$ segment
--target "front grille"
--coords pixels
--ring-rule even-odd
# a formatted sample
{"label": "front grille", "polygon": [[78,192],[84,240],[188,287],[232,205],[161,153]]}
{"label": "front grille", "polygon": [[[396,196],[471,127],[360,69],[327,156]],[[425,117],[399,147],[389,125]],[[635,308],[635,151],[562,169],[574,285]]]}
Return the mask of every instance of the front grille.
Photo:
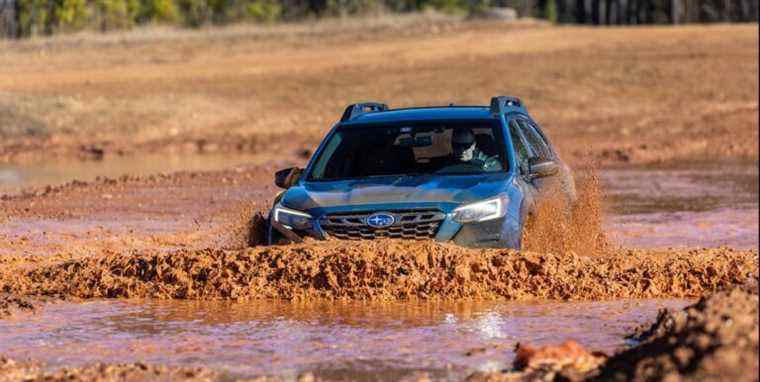
{"label": "front grille", "polygon": [[393,225],[383,228],[375,228],[368,225],[366,219],[377,212],[334,214],[328,215],[320,219],[320,226],[328,235],[339,239],[356,240],[382,238],[390,238],[413,239],[419,240],[433,238],[436,234],[441,223],[445,218],[445,214],[437,210],[407,210],[384,212],[394,217],[395,221]]}

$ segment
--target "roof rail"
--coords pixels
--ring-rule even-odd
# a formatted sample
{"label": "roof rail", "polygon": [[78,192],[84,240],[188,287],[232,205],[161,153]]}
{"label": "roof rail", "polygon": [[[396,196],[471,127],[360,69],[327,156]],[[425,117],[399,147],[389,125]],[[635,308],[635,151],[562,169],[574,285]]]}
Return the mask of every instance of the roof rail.
{"label": "roof rail", "polygon": [[340,121],[343,122],[348,121],[362,114],[370,112],[378,112],[390,110],[387,104],[380,103],[374,102],[366,102],[362,103],[353,104],[349,105],[345,110],[342,116]]}
{"label": "roof rail", "polygon": [[492,114],[502,114],[510,110],[507,109],[519,109],[525,111],[525,108],[522,102],[519,98],[511,96],[499,96],[491,98],[490,110]]}

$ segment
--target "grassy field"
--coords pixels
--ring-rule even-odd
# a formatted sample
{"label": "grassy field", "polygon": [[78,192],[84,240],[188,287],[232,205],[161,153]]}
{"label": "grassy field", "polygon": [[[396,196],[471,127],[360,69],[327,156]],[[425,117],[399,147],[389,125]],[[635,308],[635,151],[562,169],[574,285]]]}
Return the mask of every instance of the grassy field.
{"label": "grassy field", "polygon": [[520,95],[571,163],[591,155],[605,164],[667,162],[716,158],[757,160],[758,153],[758,25],[732,25],[610,28],[556,27],[536,22],[464,22],[442,17],[411,16],[380,20],[184,31],[152,29],[108,35],[86,34],[20,42],[0,42],[0,162],[42,161],[57,158],[97,158],[102,155],[133,155],[150,152],[210,152],[224,150],[291,156],[314,145],[351,101],[382,100],[394,107],[434,104],[486,104],[493,94]]}

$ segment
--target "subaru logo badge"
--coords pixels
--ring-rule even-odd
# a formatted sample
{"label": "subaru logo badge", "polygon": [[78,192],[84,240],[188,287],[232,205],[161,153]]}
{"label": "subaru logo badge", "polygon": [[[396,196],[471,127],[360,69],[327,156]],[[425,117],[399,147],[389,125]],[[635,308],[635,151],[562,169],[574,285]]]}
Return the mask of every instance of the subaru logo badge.
{"label": "subaru logo badge", "polygon": [[390,226],[395,223],[395,219],[392,215],[385,213],[377,213],[370,216],[366,219],[366,224],[374,228],[385,228]]}

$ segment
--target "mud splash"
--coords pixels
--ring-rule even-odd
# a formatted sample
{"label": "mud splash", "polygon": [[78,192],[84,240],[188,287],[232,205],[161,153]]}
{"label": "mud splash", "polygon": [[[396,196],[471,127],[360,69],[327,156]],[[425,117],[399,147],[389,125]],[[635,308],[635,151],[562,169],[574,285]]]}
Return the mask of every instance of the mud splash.
{"label": "mud splash", "polygon": [[229,251],[211,249],[196,251],[114,253],[109,251],[96,256],[57,261],[38,259],[7,263],[0,272],[0,291],[22,295],[71,296],[85,298],[233,299],[238,300],[269,298],[299,300],[314,298],[375,300],[432,299],[454,299],[463,298],[524,300],[529,299],[579,300],[625,298],[697,297],[706,292],[743,282],[756,273],[758,262],[757,251],[737,251],[727,248],[684,251],[651,251],[635,250],[619,251],[602,256],[584,256],[571,252],[558,254],[523,252],[508,250],[474,250],[441,243],[382,240],[356,243],[333,241]]}
{"label": "mud splash", "polygon": [[560,196],[547,198],[541,202],[526,224],[523,240],[524,249],[531,251],[557,253],[573,252],[588,255],[603,254],[610,246],[602,226],[604,214],[602,194],[597,171],[595,165],[587,165],[584,169],[576,172],[576,186],[578,198],[570,207],[565,198]]}

